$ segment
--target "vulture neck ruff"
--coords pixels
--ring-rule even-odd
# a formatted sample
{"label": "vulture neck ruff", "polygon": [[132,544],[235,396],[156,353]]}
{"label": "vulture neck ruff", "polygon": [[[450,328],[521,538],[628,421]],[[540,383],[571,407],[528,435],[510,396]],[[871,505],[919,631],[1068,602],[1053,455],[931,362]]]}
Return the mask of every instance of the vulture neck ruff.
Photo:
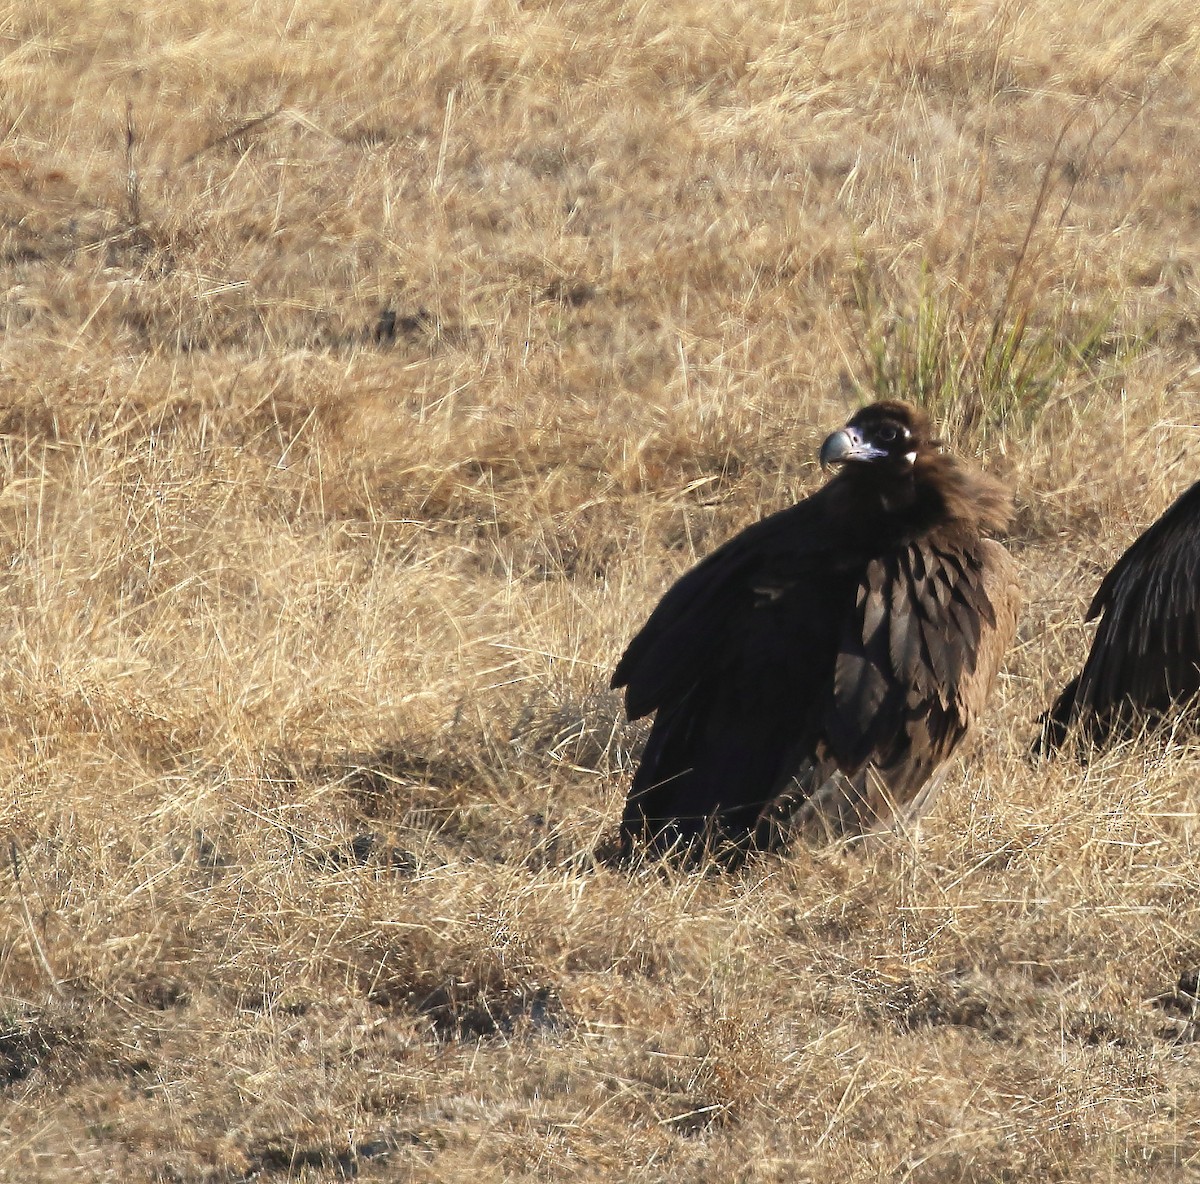
{"label": "vulture neck ruff", "polygon": [[960,525],[965,528],[993,532],[1005,530],[1012,517],[1011,496],[1000,482],[983,473],[966,468],[954,456],[938,451],[935,445],[922,444],[913,463],[899,468],[895,463],[848,463],[829,484],[840,489],[866,520],[899,519],[919,534],[941,526]]}

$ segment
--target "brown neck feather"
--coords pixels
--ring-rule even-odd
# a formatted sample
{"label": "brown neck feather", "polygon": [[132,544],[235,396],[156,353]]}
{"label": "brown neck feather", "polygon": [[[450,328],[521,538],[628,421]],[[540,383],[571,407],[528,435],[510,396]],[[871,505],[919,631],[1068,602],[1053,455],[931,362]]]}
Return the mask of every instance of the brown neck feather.
{"label": "brown neck feather", "polygon": [[941,496],[947,518],[982,531],[1003,531],[1011,520],[1013,509],[1011,492],[1003,483],[988,474],[969,468],[950,455],[934,452],[919,456],[914,467],[914,479],[919,484],[932,484]]}

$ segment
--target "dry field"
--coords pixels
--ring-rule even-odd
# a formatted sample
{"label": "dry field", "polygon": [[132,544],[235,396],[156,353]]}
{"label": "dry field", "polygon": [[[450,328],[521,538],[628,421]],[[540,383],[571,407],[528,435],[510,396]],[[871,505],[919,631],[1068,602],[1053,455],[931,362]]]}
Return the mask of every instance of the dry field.
{"label": "dry field", "polygon": [[[1200,746],[1184,734],[1151,736],[1085,763],[1026,759],[1035,716],[1083,655],[1082,610],[1107,564],[1200,472],[1200,20],[1192,0],[822,0],[227,2],[9,4],[0,16],[0,617],[6,649],[0,684],[0,1177],[15,1181],[859,1181],[1178,1180],[1200,1171],[1200,867]],[[923,828],[868,852],[800,849],[729,875],[595,867],[589,854],[615,824],[640,736],[606,686],[616,656],[670,580],[729,533],[816,487],[815,445],[861,401],[888,391],[933,407],[953,447],[1014,483],[1020,513],[1008,542],[1025,571],[1029,607],[988,716]]]}

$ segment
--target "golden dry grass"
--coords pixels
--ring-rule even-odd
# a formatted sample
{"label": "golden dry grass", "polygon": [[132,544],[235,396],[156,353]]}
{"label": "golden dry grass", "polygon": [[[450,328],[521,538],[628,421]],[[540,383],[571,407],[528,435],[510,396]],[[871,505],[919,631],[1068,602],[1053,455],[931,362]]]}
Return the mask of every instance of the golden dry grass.
{"label": "golden dry grass", "polygon": [[[1081,1180],[1181,1180],[1200,1164],[1200,1077],[1192,997],[1200,954],[1200,747],[1183,737],[1134,743],[1085,765],[1024,759],[1034,717],[1083,655],[1082,609],[1106,565],[1198,472],[1200,17],[1182,0],[833,3],[406,3],[112,4],[10,5],[0,25],[0,261],[5,279],[0,338],[3,910],[0,926],[0,1175],[12,1180]],[[586,856],[617,818],[638,738],[605,685],[616,656],[669,580],[727,534],[815,486],[814,444],[888,377],[922,374],[912,327],[924,316],[950,383],[933,391],[955,447],[1014,482],[1029,608],[990,713],[923,830],[868,854],[799,850],[729,876],[595,869]],[[1028,326],[1017,404],[978,395],[982,343],[993,321]]]}

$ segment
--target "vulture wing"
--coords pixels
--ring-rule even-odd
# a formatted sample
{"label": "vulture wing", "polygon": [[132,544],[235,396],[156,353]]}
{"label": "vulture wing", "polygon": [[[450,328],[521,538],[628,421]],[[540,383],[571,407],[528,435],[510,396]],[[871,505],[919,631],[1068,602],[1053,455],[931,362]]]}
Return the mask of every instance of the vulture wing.
{"label": "vulture wing", "polygon": [[870,562],[857,590],[856,609],[841,639],[822,722],[822,750],[844,776],[816,783],[828,770],[819,764],[792,789],[799,807],[792,826],[826,835],[846,835],[881,828],[899,816],[919,816],[933,802],[930,778],[956,747],[981,712],[1002,659],[1015,632],[1020,596],[1015,563],[999,543],[963,532],[940,532]]}
{"label": "vulture wing", "polygon": [[1071,720],[1086,721],[1095,739],[1102,740],[1140,714],[1155,714],[1200,693],[1200,485],[1194,484],[1155,522],[1130,547],[1103,580],[1088,610],[1087,619],[1101,618],[1082,672],[1066,686],[1043,721],[1046,747],[1058,747]]}
{"label": "vulture wing", "polygon": [[661,600],[616,667],[611,685],[624,688],[629,718],[658,712],[630,791],[622,827],[624,838],[655,836],[660,847],[699,836],[714,819],[726,833],[750,832],[763,806],[815,743],[820,697],[827,684],[848,610],[853,608],[857,573],[831,518],[824,490],[745,529],[684,575]]}

